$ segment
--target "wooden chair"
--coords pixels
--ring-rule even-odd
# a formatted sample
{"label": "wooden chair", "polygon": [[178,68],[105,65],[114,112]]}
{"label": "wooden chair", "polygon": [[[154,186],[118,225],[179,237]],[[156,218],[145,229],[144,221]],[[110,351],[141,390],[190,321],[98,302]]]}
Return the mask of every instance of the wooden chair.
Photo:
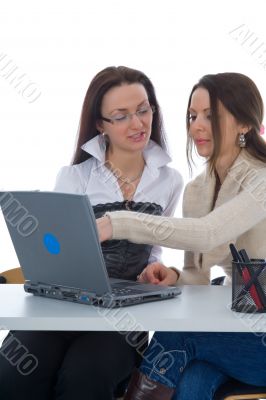
{"label": "wooden chair", "polygon": [[17,268],[11,269],[1,272],[0,273],[0,277],[1,277],[5,278],[6,282],[2,279],[3,282],[0,283],[15,284],[23,284],[25,281],[22,271],[20,267]]}

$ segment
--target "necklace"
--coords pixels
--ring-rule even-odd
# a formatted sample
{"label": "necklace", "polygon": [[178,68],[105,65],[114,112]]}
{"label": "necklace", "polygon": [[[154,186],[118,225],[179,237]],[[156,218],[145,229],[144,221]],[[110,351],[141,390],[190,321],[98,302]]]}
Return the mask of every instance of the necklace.
{"label": "necklace", "polygon": [[126,177],[121,175],[122,176],[120,176],[113,172],[116,178],[120,181],[126,184],[129,184],[134,182],[141,177],[143,171],[141,171],[138,175],[130,179]]}
{"label": "necklace", "polygon": [[144,169],[145,163],[144,163],[143,167],[139,173],[135,176],[131,178],[127,177],[128,176],[123,175],[119,169],[114,169],[112,164],[108,161],[106,161],[106,167],[111,171],[113,175],[117,180],[119,186],[125,200],[128,201],[132,200],[137,187],[138,182],[137,181],[141,178]]}
{"label": "necklace", "polygon": [[142,169],[139,174],[134,177],[130,178],[129,178],[126,176],[124,176],[118,172],[119,171],[113,169],[107,161],[106,165],[110,170],[118,181],[122,182],[127,185],[128,185],[134,182],[141,177],[144,169],[144,166]]}

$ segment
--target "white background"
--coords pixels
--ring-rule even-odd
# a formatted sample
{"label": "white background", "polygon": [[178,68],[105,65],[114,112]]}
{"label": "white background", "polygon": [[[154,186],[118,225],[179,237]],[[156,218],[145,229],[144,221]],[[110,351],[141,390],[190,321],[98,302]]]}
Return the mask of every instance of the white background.
{"label": "white background", "polygon": [[[163,113],[174,166],[179,169],[187,182],[188,174],[185,156],[185,113],[188,96],[193,85],[204,74],[230,71],[245,73],[253,79],[266,100],[266,55],[265,0],[232,0],[214,1],[209,0],[181,2],[168,0],[160,1],[135,0],[59,1],[2,0],[0,7],[0,129],[1,135],[0,158],[0,189],[39,189],[52,190],[59,167],[69,164],[72,157],[83,99],[90,81],[99,70],[111,65],[124,65],[141,70],[149,76],[154,84]],[[0,217],[0,270],[18,266],[18,262],[1,216]],[[11,82],[13,77],[22,73],[41,96],[31,103],[30,89],[22,92]],[[167,250],[163,259],[170,265],[182,266],[182,253],[174,250]],[[14,67],[18,68],[8,79],[8,73]],[[4,60],[10,62],[6,69]]]}

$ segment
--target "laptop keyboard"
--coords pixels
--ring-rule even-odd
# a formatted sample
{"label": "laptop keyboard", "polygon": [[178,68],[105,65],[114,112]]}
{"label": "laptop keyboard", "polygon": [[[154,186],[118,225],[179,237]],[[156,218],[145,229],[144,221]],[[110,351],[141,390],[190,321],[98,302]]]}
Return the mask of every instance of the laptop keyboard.
{"label": "laptop keyboard", "polygon": [[[112,294],[118,296],[119,294],[119,296],[123,295],[123,296],[131,294],[138,294],[143,293],[143,290],[139,290],[136,288],[133,287],[135,286],[139,286],[139,283],[137,282],[128,282],[126,283],[122,282],[120,283],[121,282],[112,284],[111,289],[112,287]],[[131,286],[132,286],[132,288],[128,287]]]}
{"label": "laptop keyboard", "polygon": [[112,294],[116,296],[120,296],[123,295],[123,296],[131,294],[138,294],[143,293],[143,290],[140,290],[128,288],[112,288]]}

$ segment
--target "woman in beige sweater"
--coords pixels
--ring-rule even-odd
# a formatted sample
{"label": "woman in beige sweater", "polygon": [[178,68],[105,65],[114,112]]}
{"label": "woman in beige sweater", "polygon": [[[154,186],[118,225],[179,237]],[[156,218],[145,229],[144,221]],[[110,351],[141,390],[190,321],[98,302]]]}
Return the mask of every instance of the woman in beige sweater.
{"label": "woman in beige sweater", "polygon": [[[185,264],[182,271],[176,270],[177,274],[174,278],[173,271],[158,265],[145,269],[139,277],[139,281],[166,284],[174,284],[177,276],[177,284],[209,284],[210,267],[217,265],[223,266],[229,281],[231,277],[231,256],[228,245],[231,241],[238,248],[245,248],[252,258],[266,258],[265,238],[266,226],[266,145],[260,135],[260,131],[263,117],[263,103],[259,92],[254,82],[244,75],[233,73],[225,73],[213,75],[206,75],[193,88],[189,99],[187,113],[187,125],[188,137],[187,152],[190,166],[192,149],[194,145],[199,155],[206,158],[206,171],[186,186],[183,203],[183,213],[185,218],[167,218],[124,212],[110,213],[98,221],[99,232],[101,240],[125,238],[137,243],[159,244],[163,246],[185,250]],[[146,360],[153,358],[153,362],[144,361],[139,372],[133,376],[126,399],[171,399],[210,400],[218,386],[230,377],[255,385],[266,385],[266,349],[260,338],[252,334],[210,333],[158,333],[153,336],[153,341],[158,342],[166,349],[156,357],[146,357]],[[165,354],[172,356],[172,362],[165,368]]]}

